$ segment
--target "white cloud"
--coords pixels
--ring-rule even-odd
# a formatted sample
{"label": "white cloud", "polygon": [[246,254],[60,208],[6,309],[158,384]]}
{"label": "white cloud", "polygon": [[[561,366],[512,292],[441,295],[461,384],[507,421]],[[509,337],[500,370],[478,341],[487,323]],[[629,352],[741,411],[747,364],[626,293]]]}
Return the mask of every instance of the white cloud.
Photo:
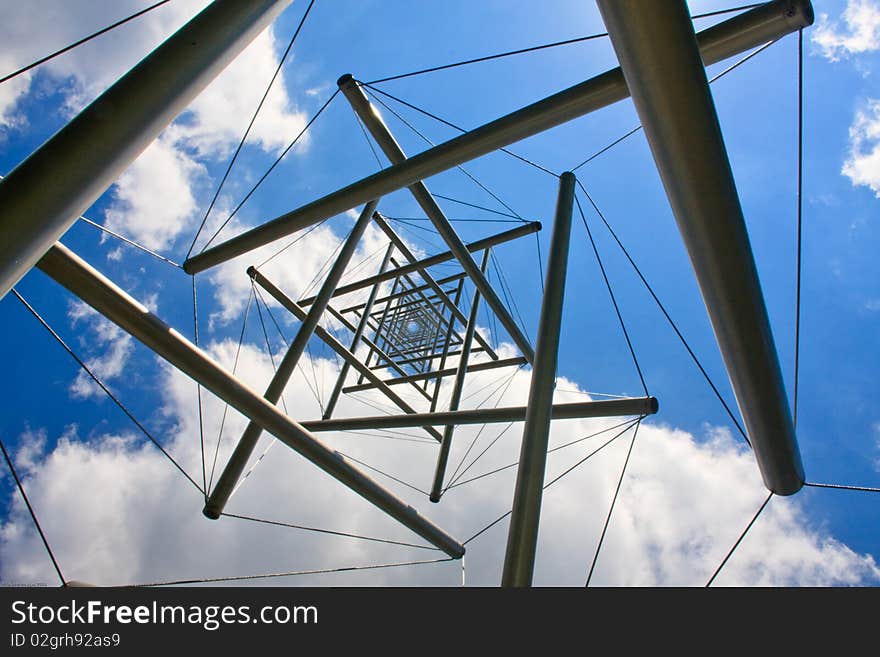
{"label": "white cloud", "polygon": [[[250,279],[245,272],[250,265],[257,266],[280,251],[285,245],[297,240],[292,246],[266,264],[259,267],[261,272],[284,292],[295,299],[317,292],[322,278],[318,277],[318,284],[311,285],[320,271],[327,272],[326,265],[344,238],[336,234],[325,224],[267,245],[216,267],[209,275],[215,287],[214,295],[221,308],[215,319],[225,323],[239,315],[247,302],[251,287]],[[388,241],[382,232],[371,223],[361,239],[342,280],[341,285],[377,272]],[[341,297],[334,301],[334,307],[361,302],[370,290],[364,290]],[[280,306],[265,292],[262,296],[274,307]],[[239,226],[232,224],[228,235],[233,235]],[[363,267],[358,267],[366,258],[371,258]],[[326,326],[336,325],[328,321]]]}
{"label": "white cloud", "polygon": [[[875,443],[875,447],[879,454],[880,452],[880,422],[875,422],[872,426],[872,430],[874,435]],[[880,457],[875,459],[874,464],[875,470],[880,471]]]}
{"label": "white cloud", "polygon": [[821,14],[812,34],[812,40],[819,48],[822,54],[831,61],[837,61],[845,57],[877,51],[880,47],[880,6],[872,0],[849,0],[841,16],[843,24],[839,20],[831,21],[827,14]]}
{"label": "white cloud", "polygon": [[[76,301],[71,303],[68,316],[74,326],[83,321],[91,333],[91,338],[87,342],[92,353],[100,351],[100,355],[86,359],[86,363],[92,371],[105,385],[121,377],[125,372],[130,357],[134,349],[134,339],[115,324],[98,314],[90,307],[82,302]],[[80,369],[69,389],[72,396],[76,398],[100,397],[104,394],[90,376]]]}
{"label": "white cloud", "polygon": [[171,246],[178,235],[185,231],[194,230],[193,221],[198,207],[192,191],[198,180],[204,176],[204,168],[165,136],[152,143],[136,161],[124,172],[115,185],[113,202],[105,213],[105,225],[110,229],[125,235],[146,247],[155,250],[162,250]]}
{"label": "white cloud", "polygon": [[842,174],[848,177],[854,186],[868,186],[880,199],[880,99],[869,99],[865,110],[858,111],[849,132],[850,138],[850,153],[842,168]]}
{"label": "white cloud", "polygon": [[[35,458],[24,482],[67,577],[104,584],[293,570],[434,558],[438,553],[256,524],[230,518],[214,522],[200,516],[201,495],[152,448],[124,435],[107,435],[86,443],[69,434],[47,453]],[[644,424],[641,431],[593,580],[594,584],[703,585],[766,495],[752,457],[723,430],[711,430],[702,439],[662,425]],[[717,584],[783,585],[788,584],[836,585],[880,583],[880,571],[870,556],[856,553],[819,529],[810,529],[795,500],[774,498],[718,579]],[[265,458],[230,503],[231,512],[305,525],[419,543],[414,536],[286,447],[278,446]],[[628,443],[627,434],[545,492],[535,583],[582,585]],[[420,495],[377,474],[370,474],[460,540],[468,537],[509,508],[515,470],[450,490],[439,505],[431,505]],[[437,453],[434,444],[322,433],[325,443],[420,487],[428,487]],[[200,481],[199,435],[194,383],[166,367],[160,387],[165,397],[164,410],[175,425],[163,441],[178,460]],[[0,530],[0,561],[3,580],[52,582],[52,572],[21,504],[15,501],[8,521]],[[277,580],[281,584],[457,585],[460,579],[459,563]],[[499,580],[507,527],[503,521],[467,546],[468,583],[494,586]],[[517,424],[467,473],[470,477],[514,461],[519,450]],[[245,345],[238,374],[259,391],[272,373],[268,360],[256,347]],[[555,476],[601,444],[600,436],[550,454],[548,476]],[[316,417],[317,408],[298,373],[286,396],[291,416],[304,419]],[[560,445],[611,423],[585,420],[554,424],[551,445]],[[205,405],[208,472],[223,407],[208,394]],[[231,411],[218,463],[221,467],[244,425],[244,418]],[[474,426],[458,429],[450,462],[453,467],[478,431]],[[503,403],[520,404],[528,393],[528,376],[520,373]],[[211,346],[212,353],[230,370],[237,344],[228,340]],[[325,359],[314,363],[326,388],[332,384],[335,365]],[[349,396],[339,409],[339,416],[372,412]],[[493,373],[482,373],[471,382],[467,395],[493,379]],[[499,432],[496,426],[481,435],[478,450]],[[264,436],[251,462],[268,446],[271,438]],[[559,393],[559,401],[585,397]],[[574,383],[561,380],[560,388],[573,389]]]}
{"label": "white cloud", "polygon": [[[125,171],[114,191],[115,199],[106,214],[107,224],[152,249],[168,249],[181,234],[190,234],[203,196],[210,193],[200,160],[224,160],[232,154],[277,65],[281,48],[271,27],[259,35],[189,107],[175,123]],[[38,68],[57,85],[66,80],[64,107],[57,109],[66,118],[82,108],[208,3],[204,0],[180,0],[149,13]],[[133,0],[114,3],[112,17],[108,16],[106,3],[71,3],[54,0],[33,0],[25,12],[12,2],[0,7],[0,39],[5,45],[0,61],[0,71],[12,70],[143,7]],[[247,141],[270,154],[280,152],[305,125],[305,115],[297,109],[282,75],[277,78]],[[0,86],[0,128],[13,128],[27,122],[17,103],[31,91],[32,74],[27,74]],[[297,147],[298,152],[308,147],[308,139],[301,140]]]}

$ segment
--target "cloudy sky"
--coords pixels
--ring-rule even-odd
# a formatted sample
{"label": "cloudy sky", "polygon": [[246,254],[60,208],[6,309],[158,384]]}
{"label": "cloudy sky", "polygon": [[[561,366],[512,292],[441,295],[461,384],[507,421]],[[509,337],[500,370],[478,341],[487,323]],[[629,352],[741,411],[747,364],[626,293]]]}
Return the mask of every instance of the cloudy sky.
{"label": "cloudy sky", "polygon": [[[246,421],[203,390],[201,412],[195,384],[36,270],[16,288],[196,481],[195,487],[160,453],[11,294],[0,301],[5,369],[0,431],[66,578],[102,584],[127,584],[436,560],[444,556],[270,436],[263,436],[252,461],[265,454],[229,503],[228,512],[281,524],[202,517],[202,439],[206,446],[206,478],[215,480]],[[767,496],[751,452],[593,211],[580,196],[650,390],[662,407],[634,433],[613,420],[560,422],[553,425],[547,482],[577,466],[545,492],[535,582],[546,585],[584,585],[629,446],[634,446],[591,585],[704,585]],[[880,409],[872,388],[880,365],[880,286],[878,203],[880,196],[880,1],[817,0],[815,25],[804,33],[804,251],[798,431],[808,482],[875,486],[880,482]],[[584,2],[506,3],[317,0],[195,245],[196,253],[327,100],[343,72],[368,81],[466,59],[604,31],[595,6]],[[308,4],[297,0],[129,168],[84,216],[176,262],[183,262],[233,152]],[[797,138],[797,35],[792,34],[712,85],[747,222],[789,393],[793,392]],[[720,585],[875,585],[880,583],[880,495],[808,487],[792,498],[773,498],[714,583]],[[644,272],[727,402],[736,406],[683,246],[642,133],[637,133],[577,170],[582,182]],[[200,343],[218,362],[261,391],[298,324],[275,305],[254,302],[245,268],[269,260],[260,270],[293,296],[307,295],[353,222],[348,213],[322,224],[278,256],[284,240],[196,276]],[[458,481],[436,506],[427,500],[438,447],[423,432],[321,435],[326,444],[373,469],[371,475],[461,541],[469,538],[510,509],[516,468],[469,480],[516,462],[522,425],[458,429],[450,461]],[[6,174],[123,73],[206,4],[203,0],[174,0],[147,15],[0,85],[0,174]],[[465,241],[509,229],[517,219],[496,212],[544,221],[540,242],[531,236],[497,248],[490,281],[507,284],[526,331],[534,339],[541,293],[538,249],[545,263],[557,180],[498,152],[464,166],[495,198],[458,170],[435,176],[428,185],[437,193],[495,211],[439,200]],[[616,65],[609,41],[597,40],[381,83],[375,87],[464,127],[474,127]],[[591,394],[639,395],[640,384],[582,224],[573,231],[556,401],[584,400]],[[344,98],[338,96],[218,235],[218,242],[371,173],[380,166]],[[150,4],[141,0],[0,0],[0,76]],[[186,336],[193,336],[192,278],[80,221],[61,240]],[[628,100],[515,145],[512,150],[556,173],[572,168],[639,124]],[[59,581],[8,472],[0,476],[0,581],[23,583]],[[282,585],[461,585],[462,562],[447,562],[259,580]],[[340,366],[332,353],[315,338],[283,397],[287,413],[297,420],[317,418]],[[470,586],[499,583],[508,526],[503,520],[467,544],[465,575]],[[405,151],[414,154],[428,145],[401,118],[436,144],[457,131],[381,95],[382,111]],[[526,403],[530,375],[525,371],[475,374],[464,392],[468,406]],[[413,221],[393,223],[419,254],[444,250],[410,197],[400,191],[379,201],[383,214]],[[345,281],[376,271],[385,239],[372,227],[361,242]],[[485,312],[479,329],[504,355],[517,354],[508,337]],[[340,404],[337,416],[374,414],[375,396],[349,395]],[[401,545],[308,531],[283,525],[304,526],[406,543]],[[692,15],[737,3],[691,1]],[[699,30],[724,17],[697,20]],[[711,67],[712,76],[737,60]]]}

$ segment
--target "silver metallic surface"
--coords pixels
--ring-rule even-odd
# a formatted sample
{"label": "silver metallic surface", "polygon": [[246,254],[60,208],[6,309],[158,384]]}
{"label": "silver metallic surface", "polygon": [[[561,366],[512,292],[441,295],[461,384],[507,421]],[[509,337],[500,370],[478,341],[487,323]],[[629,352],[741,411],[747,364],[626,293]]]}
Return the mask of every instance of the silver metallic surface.
{"label": "silver metallic surface", "polygon": [[546,267],[545,283],[536,344],[536,356],[533,368],[513,502],[501,586],[510,587],[531,587],[537,541],[548,443],[553,409],[553,401],[571,229],[571,221],[576,178],[573,173],[567,172],[561,175],[554,223]]}
{"label": "silver metallic surface", "polygon": [[686,247],[766,486],[777,495],[791,495],[803,486],[804,472],[769,320],[739,200],[712,97],[685,2],[678,1],[644,3],[638,0],[597,0],[623,70]]}

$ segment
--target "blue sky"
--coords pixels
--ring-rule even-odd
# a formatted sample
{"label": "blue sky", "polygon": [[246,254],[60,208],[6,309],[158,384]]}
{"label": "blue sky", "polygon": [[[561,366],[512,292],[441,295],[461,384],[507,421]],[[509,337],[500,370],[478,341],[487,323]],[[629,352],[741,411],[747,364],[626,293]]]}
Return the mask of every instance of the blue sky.
{"label": "blue sky", "polygon": [[[300,536],[271,537],[200,517],[200,499],[114,407],[81,378],[74,363],[10,294],[0,302],[6,337],[0,348],[7,369],[0,424],[3,442],[16,453],[25,484],[61,562],[76,578],[106,583],[128,582],[399,560],[400,555]],[[880,61],[880,5],[875,0],[815,1],[816,25],[804,32],[804,241],[798,434],[808,481],[876,486],[880,478],[880,408],[872,389],[879,368],[880,274],[876,258],[880,188],[880,100],[875,79]],[[648,421],[596,578],[607,584],[702,584],[753,514],[763,496],[754,462],[732,432],[729,419],[594,213],[584,207],[652,394],[660,399],[661,413]],[[318,0],[209,220],[209,234],[330,95],[343,72],[367,81],[464,59],[605,31],[593,3],[366,2]],[[133,166],[85,215],[181,262],[238,139],[307,3],[297,2]],[[797,35],[790,35],[713,84],[712,88],[745,214],[789,394],[793,388],[797,139]],[[880,575],[880,498],[872,493],[806,489],[790,500],[775,499],[726,572],[730,584],[876,584]],[[695,280],[643,135],[639,132],[578,170],[580,178],[641,268],[729,404],[736,406]],[[7,173],[100,91],[206,3],[176,1],[0,88],[0,173]],[[16,287],[193,474],[198,469],[195,388],[114,327],[95,318],[40,272],[32,272]],[[464,128],[472,128],[616,65],[608,39],[595,40],[375,85]],[[378,166],[344,98],[338,96],[217,239],[263,222],[375,171]],[[583,228],[574,224],[559,369],[569,388],[612,394],[640,394],[639,382]],[[408,533],[353,499],[308,464],[278,445],[242,490],[242,509],[299,522],[304,514],[317,523],[406,538]],[[562,493],[546,496],[537,582],[581,585],[625,452],[608,453]],[[192,336],[191,277],[78,223],[61,240],[187,336]],[[2,74],[144,6],[140,2],[42,1],[23,11],[16,2],[1,5]],[[514,145],[512,150],[558,173],[572,167],[639,124],[627,100]],[[257,255],[197,276],[201,338],[215,358],[230,366],[250,289],[244,270]],[[556,192],[556,178],[497,152],[464,166],[523,218],[544,221],[540,247],[546,251]],[[3,476],[0,575],[4,581],[54,581],[9,477]],[[509,506],[513,478],[434,505],[383,482],[464,539]],[[536,240],[529,236],[495,251],[528,333],[534,338],[540,297]],[[300,294],[352,223],[343,214],[279,259],[274,276]],[[458,566],[446,564],[425,571],[305,580],[310,583],[456,584]],[[358,445],[364,459],[424,479],[434,458],[397,445]],[[468,580],[492,585],[502,552],[507,525],[473,544]],[[426,181],[437,194],[505,210],[458,171],[450,171]],[[260,389],[270,374],[258,325],[251,315],[243,375]],[[384,97],[389,106],[435,143],[457,132]],[[294,379],[288,402],[299,420],[318,415],[303,379]],[[405,191],[382,199],[379,210],[392,217],[424,216]],[[385,119],[407,153],[422,151],[426,143],[383,107]],[[335,362],[315,339],[311,358],[320,385],[331,386]],[[396,223],[410,244],[428,253],[441,250],[438,236]],[[198,548],[220,537],[231,546],[203,564],[173,548]],[[505,230],[513,223],[455,223],[465,241]],[[506,218],[441,200],[451,219]],[[354,263],[373,257],[383,242],[370,233]],[[301,506],[303,488],[287,489],[293,471],[315,503]],[[692,14],[726,8],[728,4],[690,2]],[[167,559],[149,553],[159,535],[167,537]],[[524,372],[510,392],[513,399],[528,389]],[[223,411],[208,401],[209,425]],[[517,453],[513,437],[498,457]],[[110,546],[131,550],[126,564]],[[351,438],[335,437],[333,445],[352,446]],[[574,430],[559,426],[557,443]],[[735,60],[709,68],[712,77]],[[281,320],[290,335],[297,322]],[[365,413],[353,400],[350,414]]]}

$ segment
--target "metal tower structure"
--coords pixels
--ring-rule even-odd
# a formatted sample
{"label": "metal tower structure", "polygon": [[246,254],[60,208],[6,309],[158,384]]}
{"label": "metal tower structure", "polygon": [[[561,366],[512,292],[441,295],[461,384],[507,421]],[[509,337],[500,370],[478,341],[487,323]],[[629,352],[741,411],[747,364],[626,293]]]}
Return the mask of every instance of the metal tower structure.
{"label": "metal tower structure", "polygon": [[[502,584],[528,587],[532,580],[549,430],[552,420],[653,414],[659,406],[651,397],[554,405],[553,400],[575,181],[571,172],[560,176],[536,342],[532,346],[485,275],[491,248],[541,229],[536,222],[465,245],[423,181],[433,175],[632,96],[690,257],[767,488],[775,494],[792,495],[803,485],[804,476],[763,296],[704,67],[809,26],[814,18],[808,0],[773,0],[695,35],[684,1],[597,0],[621,65],[408,158],[353,76],[339,78],[340,90],[392,166],[189,257],[183,267],[191,276],[333,216],[364,206],[316,296],[295,300],[254,267],[247,270],[253,281],[300,321],[298,330],[266,391],[253,391],[57,240],[214,76],[291,2],[287,0],[215,0],[57,133],[0,182],[0,295],[5,295],[34,265],[250,420],[204,508],[205,516],[219,518],[263,430],[268,432],[454,559],[464,555],[465,546],[325,445],[315,434],[347,428],[407,427],[431,436],[440,444],[430,500],[439,502],[456,425],[522,420],[524,428]],[[275,405],[313,335],[345,361],[322,419],[308,422],[287,416]],[[533,368],[527,406],[463,410],[461,392],[469,372],[528,364]],[[419,260],[379,212],[382,197],[406,187],[444,241],[448,250]],[[339,284],[368,224],[374,223],[390,241],[379,273],[348,285]],[[401,411],[393,416],[333,418],[339,396],[359,390],[377,390]],[[496,318],[520,353],[502,360],[476,328],[481,303]],[[369,291],[366,301],[336,308],[334,300],[352,291]],[[321,324],[331,319],[349,330],[350,338],[345,344]],[[418,392],[423,408],[415,408],[394,391],[403,387]],[[439,274],[431,267],[453,261],[461,271]],[[451,398],[441,407],[441,383],[452,380]],[[463,301],[465,285],[474,288],[469,305]]]}

